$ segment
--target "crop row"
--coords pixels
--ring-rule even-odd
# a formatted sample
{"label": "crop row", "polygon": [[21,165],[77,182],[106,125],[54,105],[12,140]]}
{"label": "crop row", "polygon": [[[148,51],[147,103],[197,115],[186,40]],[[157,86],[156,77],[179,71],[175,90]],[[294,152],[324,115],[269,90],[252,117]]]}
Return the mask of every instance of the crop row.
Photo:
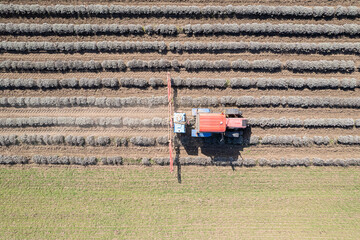
{"label": "crop row", "polygon": [[59,126],[67,126],[90,127],[94,126],[107,127],[128,127],[132,128],[137,127],[163,127],[168,126],[168,119],[155,117],[151,119],[124,118],[118,117],[107,118],[103,117],[99,118],[77,117],[30,117],[28,118],[0,118],[0,127],[36,127]]}
{"label": "crop row", "polygon": [[[332,140],[333,142],[337,142],[336,139],[331,139],[329,137],[325,136],[320,136],[308,137],[306,136],[302,137],[290,135],[279,135],[281,136],[273,135],[267,135],[261,138],[260,138],[256,136],[251,136],[250,140],[250,144],[252,145],[256,145],[260,144],[265,145],[281,145],[299,147],[307,147],[313,145],[319,145],[317,146],[325,145],[329,145],[331,141]],[[343,142],[339,142],[340,144]],[[340,138],[342,137],[341,135]],[[360,145],[360,140],[359,143]]]}
{"label": "crop row", "polygon": [[52,53],[56,52],[65,53],[88,52],[126,52],[124,53],[133,52],[158,52],[163,53],[167,51],[167,46],[164,41],[142,42],[137,41],[135,42],[125,41],[127,42],[112,41],[90,42],[8,42],[4,41],[0,43],[0,52],[17,52],[21,53],[30,52],[44,52],[44,51]]}
{"label": "crop row", "polygon": [[333,78],[280,78],[276,79],[266,78],[234,78],[230,80],[230,88],[250,88],[269,89],[273,88],[278,89],[302,89],[306,88],[311,90],[320,89],[353,89],[360,86],[360,82],[353,78],[345,78],[341,79]]}
{"label": "crop row", "polygon": [[[353,78],[345,78],[341,79],[333,78],[278,78],[274,79],[270,78],[233,78],[229,80],[225,79],[221,79],[187,78],[185,79],[178,77],[172,79],[172,86],[177,87],[200,88],[225,88],[229,87],[246,89],[250,88],[269,89],[302,89],[306,88],[311,90],[324,89],[339,89],[346,90],[358,88],[360,87],[360,81]],[[150,78],[149,80],[142,78],[102,78],[82,78],[78,79],[74,78],[64,79],[4,79],[0,78],[0,89],[45,89],[72,88],[117,88],[121,87],[132,88],[146,88],[151,87],[156,88],[165,86],[163,79],[159,78]]]}
{"label": "crop row", "polygon": [[[57,145],[80,146],[110,146],[110,145],[118,147],[122,146],[125,147],[129,145],[129,142],[134,145],[139,146],[143,146],[168,145],[168,136],[161,136],[156,138],[139,136],[128,138],[123,137],[91,136],[83,137],[85,136],[61,135],[47,135],[29,134],[18,135],[12,134],[10,135],[0,135],[0,146],[7,146],[23,144],[30,145]],[[321,146],[322,145],[328,145],[332,143],[343,145],[360,145],[360,136],[353,136],[351,135],[341,136],[331,139],[326,136],[319,136],[309,137],[305,136],[301,137],[292,135],[268,135],[261,137],[252,135],[249,140],[241,137],[240,141],[238,141],[234,144],[249,145],[279,145],[299,147],[305,147],[315,145]]]}
{"label": "crop row", "polygon": [[151,35],[174,36],[183,33],[189,36],[202,36],[225,35],[239,36],[240,35],[268,35],[291,36],[307,36],[314,37],[323,36],[325,37],[348,36],[354,37],[360,34],[360,24],[346,24],[342,25],[328,24],[296,24],[288,23],[282,24],[260,23],[232,24],[189,24],[184,26],[168,25],[164,24],[156,25],[141,25],[129,24],[125,25],[117,24],[31,24],[22,23],[18,24],[10,23],[0,23],[0,35],[55,35],[59,36],[74,35],[86,36],[99,35]]}
{"label": "crop row", "polygon": [[[360,166],[360,159],[355,158],[347,159],[331,159],[309,158],[291,158],[271,159],[266,159],[262,158],[256,159],[249,158],[245,159],[237,159],[229,157],[215,157],[214,159],[207,157],[184,157],[186,158],[175,159],[182,165],[195,165],[206,166],[210,165],[223,166],[246,167],[264,166],[275,167],[290,167],[303,166],[307,167],[312,166],[339,166],[343,167],[354,166]],[[165,157],[158,157],[153,159],[154,163],[158,165],[169,165],[169,158]]]}
{"label": "crop row", "polygon": [[245,24],[189,24],[182,27],[184,33],[188,36],[196,35],[197,36],[228,35],[232,35],[236,36],[241,35],[265,35],[296,36],[309,36],[313,37],[320,36],[331,37],[344,35],[349,36],[357,36],[360,32],[360,25],[354,24],[334,25],[336,24],[296,24],[288,23],[282,24],[260,23],[247,23]]}
{"label": "crop row", "polygon": [[87,166],[88,165],[95,165],[97,164],[97,160],[96,157],[83,157],[85,158],[77,157],[66,157],[68,156],[60,157],[55,155],[53,156],[47,156],[36,155],[32,156],[32,161],[37,164],[64,164],[68,165],[70,164]]}
{"label": "crop row", "polygon": [[29,158],[28,157],[20,156],[15,155],[7,156],[0,155],[0,164],[27,164],[29,162]]}
{"label": "crop row", "polygon": [[[68,165],[83,165],[81,166],[95,165],[98,163],[98,159],[95,157],[79,157],[59,156],[55,155],[53,156],[49,156],[35,155],[30,158],[30,157],[21,156],[13,155],[12,156],[0,155],[0,164],[7,164],[11,165],[16,164],[28,164],[31,158],[34,163],[39,164],[45,164]],[[100,159],[104,165],[122,165],[123,161],[122,157],[101,157]]]}
{"label": "crop row", "polygon": [[336,144],[345,145],[360,145],[360,136],[355,136],[349,135],[343,136],[339,136],[336,138],[331,139],[327,136],[319,136],[309,137],[305,136],[301,137],[292,135],[267,135],[263,137],[253,136],[250,137],[249,145],[256,145],[260,144],[265,145],[282,145],[298,147],[305,147],[315,145],[319,146],[324,145],[328,145],[332,143]]}
{"label": "crop row", "polygon": [[237,52],[262,52],[285,53],[312,54],[360,54],[360,43],[286,43],[264,42],[187,42],[183,43],[177,42],[171,42],[168,44],[162,41],[144,42],[132,42],[128,41],[124,42],[114,41],[88,42],[12,42],[2,41],[0,44],[0,52],[16,52],[20,53],[31,52],[69,53],[94,52],[119,52],[123,53],[134,52],[154,52],[165,53],[168,51],[175,53],[189,52],[187,53],[217,53],[228,52],[232,53]]}
{"label": "crop row", "polygon": [[[224,96],[219,98],[215,97],[206,97],[206,96],[194,98],[189,96],[183,96],[178,98],[176,104],[180,106],[188,107],[211,106],[215,107],[218,106],[256,107],[279,107],[302,108],[360,108],[360,98],[319,97],[310,97],[290,96],[286,97],[274,96],[264,96],[260,97],[246,96],[239,97],[229,96]],[[75,97],[46,97],[42,98],[38,97],[4,97],[0,98],[0,107],[15,107],[19,108],[34,107],[97,107],[102,108],[106,107],[115,108],[138,106],[150,107],[166,105],[168,102],[166,97],[147,97],[143,98],[135,97],[124,98],[90,97],[79,96]]]}
{"label": "crop row", "polygon": [[356,120],[348,118],[343,119],[331,118],[307,119],[303,120],[296,118],[281,118],[277,119],[273,118],[249,118],[249,125],[253,127],[270,128],[298,128],[302,127],[307,128],[347,128],[360,127],[360,119],[356,119]]}
{"label": "crop row", "polygon": [[[41,164],[70,165],[83,165],[81,166],[96,165],[98,162],[98,160],[96,157],[76,157],[62,156],[60,157],[56,155],[50,156],[35,155],[31,157],[32,161],[37,164]],[[15,155],[9,156],[0,155],[0,164],[7,164],[11,165],[16,164],[28,164],[30,160],[30,157],[20,156]],[[122,165],[123,161],[122,157],[101,157],[99,159],[103,165]]]}
{"label": "crop row", "polygon": [[[66,117],[30,117],[28,118],[0,118],[0,127],[8,127],[12,128],[21,127],[37,127],[60,126],[95,127],[101,126],[104,127],[128,127],[132,128],[145,127],[163,127],[168,126],[168,119],[157,118],[149,119],[125,118],[118,117],[110,118]],[[273,118],[249,118],[249,125],[253,127],[270,128],[298,128],[302,127],[307,128],[347,128],[360,127],[360,119],[342,118],[315,118],[302,120],[297,118],[281,118],[277,119]],[[135,138],[133,142],[137,142]]]}
{"label": "crop row", "polygon": [[[251,167],[259,166],[263,167],[267,166],[272,167],[292,167],[303,166],[307,167],[312,166],[335,166],[339,167],[360,166],[360,159],[356,158],[342,159],[332,159],[310,158],[294,158],[266,159],[263,158],[255,159],[250,158],[246,159],[238,159],[226,157],[217,157],[213,158],[207,157],[181,157],[174,160],[181,165],[190,165],[209,166],[213,165],[218,166]],[[89,157],[85,157],[59,156],[55,155],[51,156],[35,155],[31,157],[19,156],[14,155],[8,156],[4,155],[0,155],[0,164],[28,164],[31,159],[35,164],[68,165],[81,165],[85,166],[94,165],[98,165],[100,162],[104,165],[136,164],[136,163],[148,166],[152,164],[163,165],[169,165],[169,158],[165,157],[156,157],[151,159],[146,157],[138,159],[130,159],[136,161],[125,162],[129,159],[125,159],[119,156],[113,157],[103,157],[97,158],[93,156]]]}
{"label": "crop row", "polygon": [[101,97],[100,98],[92,97],[76,96],[78,97],[46,97],[42,98],[38,97],[4,97],[0,98],[0,107],[8,107],[6,106],[15,107],[79,107],[83,106],[90,107],[97,107],[101,108],[108,107],[113,107],[117,108],[138,106],[149,107],[163,106],[168,104],[167,96],[152,97],[131,97],[123,98],[117,97],[113,98]]}
{"label": "crop row", "polygon": [[174,5],[160,6],[133,6],[111,5],[49,5],[47,6],[35,4],[29,5],[7,4],[0,4],[0,14],[4,16],[37,17],[114,17],[122,18],[125,17],[156,17],[179,18],[222,18],[226,17],[233,18],[255,17],[260,18],[298,18],[302,19],[313,18],[354,18],[360,16],[360,8],[353,6],[346,7],[342,6],[333,7],[329,6],[318,6],[314,7],[300,6],[273,6],[259,5],[237,6],[227,5],[229,6],[206,6],[202,7],[194,6],[178,6]]}
{"label": "crop row", "polygon": [[130,88],[135,87],[139,88],[156,87],[160,87],[164,86],[163,80],[159,78],[150,78],[149,80],[141,78],[101,78],[82,78],[78,79],[74,78],[67,79],[0,79],[0,89],[39,89],[37,88],[46,89],[69,88],[114,88],[125,87]]}
{"label": "crop row", "polygon": [[332,72],[340,72],[349,73],[355,71],[356,67],[354,61],[336,60],[328,61],[326,60],[312,61],[290,60],[283,63],[278,60],[269,60],[269,59],[249,61],[240,59],[234,61],[222,60],[213,61],[201,60],[186,60],[181,63],[176,60],[169,61],[164,59],[145,61],[137,59],[133,59],[126,63],[121,60],[87,61],[77,60],[65,61],[67,60],[47,61],[20,61],[6,60],[0,62],[0,70],[4,71],[55,72],[62,71],[60,72],[77,71],[83,72],[116,71],[125,71],[128,69],[132,71],[150,70],[155,71],[167,71],[172,69],[178,72],[182,67],[187,71],[228,71],[232,70],[237,71],[258,71],[275,72],[283,70],[287,70],[295,72],[321,72],[325,73]]}
{"label": "crop row", "polygon": [[[105,146],[110,145],[111,141],[110,137],[99,137],[95,138],[94,136],[87,136],[89,137],[66,135],[68,136],[60,135],[39,135],[35,134],[29,135],[25,134],[20,136],[13,134],[9,135],[0,135],[0,145],[5,146],[16,145],[20,144],[35,145],[60,145],[79,146],[83,146],[87,145],[92,146]],[[114,139],[115,142],[123,145],[127,144],[127,139],[119,138]]]}
{"label": "crop row", "polygon": [[348,98],[326,97],[306,97],[290,96],[286,97],[274,96],[264,96],[257,98],[258,97],[248,96],[237,97],[231,96],[224,96],[220,98],[212,97],[202,97],[194,98],[187,96],[183,96],[178,98],[177,103],[180,106],[192,107],[193,106],[226,106],[249,107],[279,107],[304,108],[331,107],[330,108],[360,108],[360,98]]}
{"label": "crop row", "polygon": [[60,157],[56,155],[52,156],[48,156],[36,155],[32,157],[33,162],[37,164],[60,164],[71,165],[69,164],[81,165],[85,166],[90,165],[96,165],[99,159],[103,164],[104,165],[122,165],[123,161],[123,158],[119,156],[117,157],[102,157],[98,159],[95,157],[87,157],[83,158],[77,157],[72,157],[64,156]]}
{"label": "crop row", "polygon": [[[233,78],[229,80],[225,79],[213,79],[193,78],[189,78],[185,79],[178,77],[172,79],[173,86],[178,87],[201,88],[224,88],[228,87],[235,88],[241,88],[246,89],[250,88],[269,89],[303,89],[305,88],[313,90],[320,89],[345,89],[343,90],[353,89],[360,86],[360,82],[353,78],[345,78],[341,79],[333,78],[279,78],[275,79],[269,78]],[[1,85],[1,79],[0,82]]]}
{"label": "crop row", "polygon": [[78,35],[82,36],[103,35],[145,35],[143,34],[151,35],[174,36],[178,35],[181,31],[174,25],[167,25],[161,24],[156,26],[150,25],[143,26],[138,24],[124,24],[126,25],[118,24],[49,24],[45,23],[41,24],[30,24],[22,23],[18,24],[10,23],[0,23],[0,35],[52,35],[61,36]]}
{"label": "crop row", "polygon": [[269,59],[261,60],[255,60],[251,62],[249,61],[240,59],[235,61],[221,60],[216,61],[198,60],[190,60],[188,59],[182,63],[182,67],[183,67],[188,71],[213,70],[211,71],[228,70],[233,70],[237,71],[241,70],[250,71],[271,71],[269,72],[277,71],[281,71],[283,65],[281,61],[277,60],[267,60]]}
{"label": "crop row", "polygon": [[290,61],[287,61],[286,64],[285,68],[290,71],[297,72],[349,72],[353,72],[355,69],[355,65],[353,61],[336,60],[332,61],[321,60],[319,61],[309,61],[294,60]]}
{"label": "crop row", "polygon": [[64,156],[60,157],[56,155],[52,156],[48,156],[36,155],[32,157],[33,162],[37,164],[54,164],[71,165],[69,164],[81,165],[85,166],[90,165],[97,165],[99,159],[104,165],[122,165],[123,161],[122,157],[119,156],[115,157],[102,157],[98,159],[99,158],[93,157],[87,157],[83,158],[79,157],[72,157]]}
{"label": "crop row", "polygon": [[119,137],[97,136],[99,137],[91,136],[80,136],[66,135],[68,136],[60,135],[47,135],[29,134],[19,135],[12,134],[10,135],[0,135],[0,146],[7,146],[23,144],[32,145],[57,145],[80,146],[108,146],[112,145],[118,147],[122,146],[125,147],[129,145],[129,142],[134,145],[139,146],[153,146],[157,144],[164,145],[168,143],[168,136],[163,136],[155,138],[151,137],[146,137],[138,136],[129,138]]}
{"label": "crop row", "polygon": [[283,68],[294,72],[322,72],[326,73],[327,72],[353,72],[355,69],[355,63],[352,61],[339,60],[327,61],[328,60],[313,61],[291,60],[292,61],[287,61]]}
{"label": "crop row", "polygon": [[188,52],[189,53],[220,53],[227,52],[231,53],[246,52],[254,52],[256,53],[261,52],[284,53],[311,54],[325,54],[323,55],[332,54],[360,54],[360,43],[298,43],[300,42],[293,43],[261,42],[239,42],[186,42],[182,43],[178,42],[170,42],[167,47],[169,51],[176,53]]}

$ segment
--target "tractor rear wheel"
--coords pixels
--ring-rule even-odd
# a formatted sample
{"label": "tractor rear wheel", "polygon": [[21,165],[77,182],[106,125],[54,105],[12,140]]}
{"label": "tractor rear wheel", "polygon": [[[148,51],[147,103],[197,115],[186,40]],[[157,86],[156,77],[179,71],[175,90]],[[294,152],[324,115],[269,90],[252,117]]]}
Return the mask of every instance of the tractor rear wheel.
{"label": "tractor rear wheel", "polygon": [[240,132],[235,132],[227,131],[226,133],[225,131],[225,136],[231,138],[239,138],[240,136]]}
{"label": "tractor rear wheel", "polygon": [[239,109],[226,109],[225,112],[226,115],[230,115],[241,116],[242,114],[241,110],[240,112]]}

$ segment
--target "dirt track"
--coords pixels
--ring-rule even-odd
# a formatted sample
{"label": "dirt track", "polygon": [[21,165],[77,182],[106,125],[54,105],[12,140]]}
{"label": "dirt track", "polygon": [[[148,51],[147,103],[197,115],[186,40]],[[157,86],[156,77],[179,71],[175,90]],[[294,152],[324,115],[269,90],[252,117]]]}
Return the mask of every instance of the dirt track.
{"label": "dirt track", "polygon": [[170,61],[176,59],[181,62],[188,60],[201,60],[205,59],[211,61],[213,61],[225,59],[229,61],[234,61],[241,59],[251,61],[264,59],[275,60],[280,60],[281,62],[285,62],[291,60],[316,61],[321,60],[347,60],[358,61],[360,60],[360,56],[339,54],[329,55],[311,54],[285,54],[281,55],[272,53],[249,54],[248,52],[242,53],[234,53],[212,54],[203,53],[199,54],[195,53],[190,53],[175,54],[170,52],[165,55],[156,53],[125,53],[121,54],[111,53],[104,53],[94,54],[90,53],[78,54],[58,54],[34,53],[22,55],[23,54],[14,54],[4,53],[0,55],[0,61],[8,60],[19,61],[36,61],[59,60],[77,60],[88,61],[92,60],[96,61],[111,60],[116,60],[120,59],[124,61],[130,61],[134,59],[138,59],[148,61],[158,59],[166,59]]}
{"label": "dirt track", "polygon": [[[139,107],[133,108],[130,107],[126,108],[84,108],[86,107],[60,108],[0,108],[0,113],[2,118],[19,117],[39,116],[55,117],[60,115],[63,117],[104,117],[102,116],[111,117],[116,117],[149,118],[157,117],[166,118],[168,113],[167,106],[162,106],[154,108],[143,108]],[[360,113],[360,109],[352,109],[316,108],[311,108],[307,109],[297,108],[286,108],[282,107],[276,108],[266,108],[260,107],[258,108],[244,108],[243,110],[247,115],[251,115],[252,118],[270,117],[277,118],[283,117],[290,118],[296,118],[303,119],[310,118],[311,116],[319,118],[358,118]],[[183,107],[182,106],[181,111],[191,115],[191,108]],[[224,109],[221,106],[216,108],[212,108],[214,112],[220,112]]]}
{"label": "dirt track", "polygon": [[[148,60],[164,58],[170,60],[175,59],[182,61],[189,59],[199,59],[213,61],[223,59],[233,61],[240,58],[251,61],[261,59],[278,59],[283,62],[290,60],[353,60],[358,68],[360,64],[360,55],[338,54],[321,55],[258,53],[188,54],[190,53],[176,54],[170,52],[166,54],[151,53],[101,54],[88,53],[82,54],[58,54],[42,53],[24,54],[0,53],[0,60],[25,60],[34,61],[57,60],[100,60],[120,59],[127,61],[134,59]],[[144,36],[69,36],[64,37],[50,36],[0,36],[0,41],[148,41],[183,42],[187,41],[220,42],[240,41],[275,42],[359,42],[359,37],[339,37],[335,38],[321,37],[246,36],[218,36],[188,37],[182,33],[178,37]],[[185,19],[143,18],[108,19],[98,18],[82,19],[36,18],[32,19],[22,18],[0,18],[0,23],[56,23],[60,22],[77,24],[88,23],[150,24],[166,23],[181,26],[188,24],[223,23],[241,23],[256,22],[314,24],[360,24],[360,19],[305,20],[253,19]],[[39,116],[56,117],[125,117],[140,118],[167,117],[167,106],[155,108],[143,108],[139,107],[118,109],[102,108],[0,108],[0,117],[7,118]],[[165,146],[143,147],[103,147],[29,146],[0,147],[0,152],[6,154],[32,155],[37,154],[50,154],[82,156],[94,155],[101,156],[146,157],[167,156],[169,149]],[[241,157],[254,158],[308,157],[339,158],[353,157],[359,154],[359,147],[332,146],[300,148],[288,147],[258,146],[239,149]],[[102,88],[96,89],[14,90],[0,90],[0,97],[92,96],[99,97],[142,97],[166,95],[166,88],[150,89],[129,88],[109,89]],[[167,136],[167,128],[100,128],[51,127],[47,128],[0,128],[0,134],[65,134],[121,137],[144,136],[148,137]],[[219,96],[299,96],[322,97],[359,97],[359,88],[352,91],[334,90],[265,90],[254,88],[244,90],[238,89],[181,89],[177,90],[177,96]],[[347,118],[360,119],[360,109],[346,109],[313,108],[303,109],[278,107],[280,108],[242,108],[245,117],[253,118],[268,117],[281,118]],[[286,70],[276,73],[226,71],[222,72],[189,72],[183,70],[171,73],[173,77],[192,78],[223,78],[228,79],[236,77],[293,78],[360,78],[360,72],[356,71],[350,74],[336,73],[323,74],[319,73],[294,73]],[[166,72],[105,72],[35,73],[1,72],[1,78],[89,78],[126,77],[143,78],[158,77],[166,80]],[[274,135],[323,136],[336,137],[340,135],[360,135],[360,128],[348,129],[332,128],[322,129],[287,128],[281,129],[270,129],[252,128],[252,134],[257,136]],[[309,6],[359,5],[358,1],[347,0],[334,2],[309,0],[305,2],[287,1],[286,5],[297,4]],[[231,0],[221,5],[261,4],[274,5],[285,4],[281,1],[262,0],[254,2],[247,0]],[[221,3],[213,1],[183,1],[180,5],[195,5],[202,6]],[[152,2],[125,2],[121,4],[138,5],[148,5]],[[84,1],[60,1],[57,3],[80,4]],[[189,156],[188,152],[181,146],[180,156]],[[162,1],[155,4],[180,4],[173,1]],[[192,108],[180,108],[178,110],[190,114]],[[26,3],[30,1],[10,1],[13,3]],[[40,0],[38,4],[47,4],[48,2]],[[87,3],[101,3],[102,1],[91,1]],[[214,108],[213,111],[221,111],[221,108]],[[205,155],[199,151],[199,156]]]}
{"label": "dirt track", "polygon": [[[3,148],[1,153],[12,155],[15,151],[19,155],[27,156],[38,155],[48,155],[71,156],[94,156],[98,157],[109,156],[124,156],[127,158],[138,158],[142,156],[147,156],[168,157],[168,146],[146,147],[80,147],[58,146],[11,146],[13,147]],[[272,159],[308,157],[312,158],[317,157],[325,159],[343,158],[354,158],[358,152],[358,147],[331,146],[329,147],[306,147],[302,148],[278,147],[260,146],[262,147],[251,147],[242,149],[241,153],[241,157],[246,158],[256,158],[254,159],[263,158]],[[194,157],[194,155],[187,154],[185,149],[181,148],[180,158],[188,156]],[[207,156],[209,155],[201,153],[203,149],[199,148],[197,156]]]}

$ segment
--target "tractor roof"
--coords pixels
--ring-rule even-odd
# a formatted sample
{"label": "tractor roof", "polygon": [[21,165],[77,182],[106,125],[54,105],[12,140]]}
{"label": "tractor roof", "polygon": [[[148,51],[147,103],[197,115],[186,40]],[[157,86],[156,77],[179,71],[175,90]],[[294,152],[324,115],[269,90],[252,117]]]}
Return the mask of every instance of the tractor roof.
{"label": "tractor roof", "polygon": [[198,117],[197,122],[198,124],[197,129],[201,132],[225,132],[226,130],[226,118],[224,114],[220,113],[199,113],[197,119]]}

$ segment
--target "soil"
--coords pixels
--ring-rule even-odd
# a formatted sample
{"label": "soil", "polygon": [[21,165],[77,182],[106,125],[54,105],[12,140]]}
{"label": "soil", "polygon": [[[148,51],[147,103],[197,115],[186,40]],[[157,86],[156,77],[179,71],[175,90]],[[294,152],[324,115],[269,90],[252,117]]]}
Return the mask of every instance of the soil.
{"label": "soil", "polygon": [[[105,116],[108,117],[118,117],[147,118],[160,117],[165,118],[168,114],[167,106],[161,106],[153,108],[137,107],[113,108],[98,108],[94,107],[92,108],[82,107],[60,108],[0,108],[1,117],[18,117],[39,116],[56,117],[60,115],[64,117],[101,117]],[[257,108],[244,108],[242,109],[244,117],[258,118],[265,117],[280,118],[280,117],[304,119],[309,118],[335,118],[359,118],[360,114],[360,109],[334,108],[294,108],[280,107],[276,108],[272,107],[259,107]],[[178,109],[190,116],[192,108],[184,107],[178,107]],[[225,107],[215,107],[211,108],[213,112],[222,112]]]}
{"label": "soil", "polygon": [[4,53],[0,55],[0,61],[8,60],[19,61],[33,61],[64,60],[62,61],[77,60],[88,61],[92,60],[96,61],[113,60],[118,60],[129,61],[136,59],[147,61],[159,59],[166,59],[170,61],[176,59],[180,62],[183,62],[187,60],[204,60],[213,61],[220,60],[235,61],[239,59],[250,61],[266,59],[273,60],[280,60],[285,65],[286,61],[293,60],[313,61],[326,60],[344,60],[348,61],[351,60],[355,62],[360,60],[360,55],[351,55],[337,54],[331,55],[309,54],[285,54],[281,55],[273,53],[258,53],[252,54],[248,52],[240,53],[225,53],[221,54],[199,53],[184,53],[180,54],[168,52],[166,55],[154,52],[152,53],[101,53],[95,54],[91,53],[75,54],[56,54],[40,53],[18,54]]}

